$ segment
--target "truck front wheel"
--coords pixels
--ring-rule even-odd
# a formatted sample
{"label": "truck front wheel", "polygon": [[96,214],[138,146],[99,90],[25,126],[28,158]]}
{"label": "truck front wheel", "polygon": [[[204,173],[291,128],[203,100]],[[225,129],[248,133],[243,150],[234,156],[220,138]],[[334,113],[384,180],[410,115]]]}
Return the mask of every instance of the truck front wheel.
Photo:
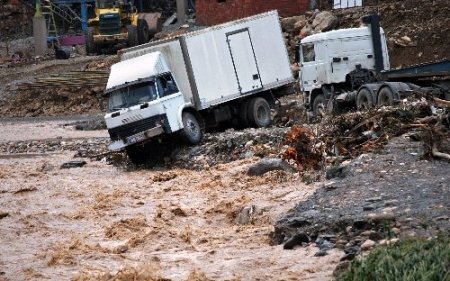
{"label": "truck front wheel", "polygon": [[248,107],[248,120],[251,126],[258,128],[267,127],[271,122],[271,113],[269,103],[264,98],[258,97],[251,100],[250,101]]}
{"label": "truck front wheel", "polygon": [[126,147],[126,152],[131,162],[137,165],[143,164],[147,162],[149,155],[147,154],[147,150],[144,145],[132,145]]}
{"label": "truck front wheel", "polygon": [[394,95],[392,91],[389,87],[384,87],[379,91],[378,98],[378,105],[381,106],[392,106],[394,102]]}
{"label": "truck front wheel", "polygon": [[358,110],[366,110],[372,107],[373,107],[374,104],[372,95],[368,89],[362,88],[358,93],[356,101],[356,105]]}
{"label": "truck front wheel", "polygon": [[198,144],[201,140],[203,136],[203,132],[198,120],[197,119],[193,113],[189,112],[183,112],[182,116],[182,120],[184,128],[181,131],[181,136],[185,142],[186,142],[193,145]]}

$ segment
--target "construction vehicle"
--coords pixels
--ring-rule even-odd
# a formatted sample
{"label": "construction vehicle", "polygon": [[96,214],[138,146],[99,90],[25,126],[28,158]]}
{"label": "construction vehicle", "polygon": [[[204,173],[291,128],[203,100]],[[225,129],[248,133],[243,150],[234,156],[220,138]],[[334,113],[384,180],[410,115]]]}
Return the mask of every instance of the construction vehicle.
{"label": "construction vehicle", "polygon": [[235,120],[243,126],[264,127],[271,123],[271,109],[276,106],[276,97],[293,92],[294,79],[291,70],[287,52],[280,25],[277,11],[265,13],[181,35],[177,37],[150,43],[119,51],[121,61],[112,66],[105,92],[109,99],[109,112],[104,116],[112,142],[108,149],[116,151],[125,149],[130,159],[136,163],[146,162],[153,150],[158,150],[159,142],[164,136],[180,135],[183,140],[190,144],[198,144],[202,139],[204,129],[214,127],[225,121]]}
{"label": "construction vehicle", "polygon": [[147,43],[155,34],[161,30],[161,13],[141,13],[133,4],[134,0],[123,0],[119,1],[113,0],[95,0],[95,18],[89,19],[86,38],[86,49],[88,54],[102,53],[117,50],[126,47],[132,47],[141,44]]}
{"label": "construction vehicle", "polygon": [[306,105],[309,115],[320,117],[331,112],[338,112],[348,108],[367,109],[376,105],[392,105],[401,100],[415,91],[425,91],[438,96],[443,99],[450,99],[450,60],[445,60],[440,62],[423,64],[401,69],[390,70],[389,58],[385,34],[379,23],[379,16],[374,14],[363,18],[363,22],[366,26],[355,28],[336,30],[307,36],[301,40],[296,56],[300,66],[300,87],[305,96]]}

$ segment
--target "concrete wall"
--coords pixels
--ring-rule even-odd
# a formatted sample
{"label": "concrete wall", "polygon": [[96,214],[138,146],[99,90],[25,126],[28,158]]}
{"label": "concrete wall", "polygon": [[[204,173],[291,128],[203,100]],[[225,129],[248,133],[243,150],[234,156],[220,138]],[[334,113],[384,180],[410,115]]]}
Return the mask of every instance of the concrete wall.
{"label": "concrete wall", "polygon": [[303,13],[309,9],[310,0],[196,0],[196,16],[198,24],[209,26],[237,19],[272,10],[278,10],[279,14],[284,17],[299,15]]}

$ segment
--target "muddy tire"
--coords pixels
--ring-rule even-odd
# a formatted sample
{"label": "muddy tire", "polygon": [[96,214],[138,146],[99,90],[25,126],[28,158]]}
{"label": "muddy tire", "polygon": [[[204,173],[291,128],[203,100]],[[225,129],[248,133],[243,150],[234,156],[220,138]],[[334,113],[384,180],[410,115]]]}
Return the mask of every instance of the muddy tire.
{"label": "muddy tire", "polygon": [[373,97],[371,93],[368,89],[362,88],[358,93],[356,101],[356,105],[358,110],[367,110],[373,107],[374,106],[374,102]]}
{"label": "muddy tire", "polygon": [[313,102],[313,113],[314,117],[321,119],[321,118],[325,117],[326,113],[326,103],[325,98],[323,94],[320,94],[316,96]]}
{"label": "muddy tire", "polygon": [[150,38],[149,29],[148,25],[146,21],[142,19],[138,20],[137,34],[138,38],[138,44],[143,44],[149,42]]}
{"label": "muddy tire", "polygon": [[271,112],[269,104],[266,99],[259,97],[250,100],[248,106],[248,121],[250,126],[258,128],[266,127],[270,125],[271,121]]}
{"label": "muddy tire", "polygon": [[185,111],[187,112],[183,112],[182,116],[182,120],[184,128],[181,130],[180,134],[183,140],[187,143],[193,145],[197,144],[202,140],[203,136],[203,131],[198,119],[197,119],[195,115],[190,112]]}
{"label": "muddy tire", "polygon": [[128,39],[128,47],[132,47],[138,45],[138,40],[137,27],[132,25],[128,25],[127,27]]}
{"label": "muddy tire", "polygon": [[132,145],[126,147],[126,152],[131,162],[137,165],[145,164],[148,160],[149,156],[146,149],[144,145]]}
{"label": "muddy tire", "polygon": [[378,96],[378,103],[376,103],[380,106],[392,106],[394,103],[394,94],[390,88],[388,87],[384,87],[379,91]]}
{"label": "muddy tire", "polygon": [[88,27],[86,37],[86,52],[89,56],[91,54],[96,55],[97,53],[97,48],[94,42],[94,33],[95,31],[93,27]]}

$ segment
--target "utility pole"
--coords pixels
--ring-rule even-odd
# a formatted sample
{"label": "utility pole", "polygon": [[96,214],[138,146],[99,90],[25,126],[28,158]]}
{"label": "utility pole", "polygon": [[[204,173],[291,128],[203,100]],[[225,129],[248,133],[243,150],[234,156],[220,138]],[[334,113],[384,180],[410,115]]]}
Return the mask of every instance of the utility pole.
{"label": "utility pole", "polygon": [[83,32],[87,32],[88,23],[88,13],[86,0],[81,0],[81,10],[82,28]]}
{"label": "utility pole", "polygon": [[33,33],[35,49],[35,55],[43,55],[46,53],[47,49],[47,30],[45,17],[43,16],[41,6],[41,2],[40,0],[36,0],[36,10],[35,14],[33,18]]}

